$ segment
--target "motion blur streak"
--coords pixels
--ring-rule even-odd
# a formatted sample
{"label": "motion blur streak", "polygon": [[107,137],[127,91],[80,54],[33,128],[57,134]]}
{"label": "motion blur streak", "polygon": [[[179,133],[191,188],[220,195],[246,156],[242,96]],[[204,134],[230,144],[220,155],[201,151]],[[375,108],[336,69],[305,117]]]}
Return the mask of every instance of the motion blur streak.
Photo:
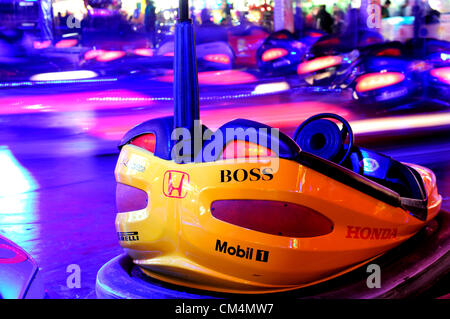
{"label": "motion blur streak", "polygon": [[[36,235],[39,230],[39,226],[32,227],[34,231],[30,231],[29,224],[35,223],[37,218],[35,214],[36,210],[38,193],[36,191],[39,187],[39,185],[28,170],[22,166],[12,153],[8,147],[0,145],[0,229],[8,233],[9,240],[24,242]],[[36,243],[30,242],[23,246],[28,250],[32,249]]]}
{"label": "motion blur streak", "polygon": [[33,44],[34,49],[44,49],[48,48],[51,44],[51,41],[49,40],[45,40],[47,41],[34,41]]}
{"label": "motion blur streak", "polygon": [[98,76],[98,74],[92,71],[84,70],[80,70],[78,71],[55,72],[49,73],[45,73],[33,75],[30,79],[32,81],[51,81],[72,80],[85,79],[94,78]]}
{"label": "motion blur streak", "polygon": [[0,176],[2,177],[0,180],[0,196],[10,195],[23,193],[31,191],[36,189],[38,185],[33,179],[29,173],[23,168],[8,148],[4,146],[0,146]]}
{"label": "motion blur streak", "polygon": [[[126,107],[137,107],[144,106],[148,107],[151,103],[151,100],[147,100],[148,96],[127,90],[121,89],[116,90],[73,93],[69,95],[65,94],[43,95],[38,97],[34,96],[10,96],[0,97],[0,103],[3,107],[0,110],[0,114],[18,114],[44,112],[90,111],[105,109],[122,109]],[[98,100],[94,98],[103,98]],[[122,98],[117,98],[118,95]]]}
{"label": "motion blur streak", "polygon": [[427,128],[450,125],[450,113],[444,113],[421,115],[414,115],[369,119],[353,121],[349,122],[352,126],[353,130],[356,134],[363,134],[379,132],[393,131],[411,129]]}
{"label": "motion blur streak", "polygon": [[121,51],[106,51],[104,52],[96,58],[97,61],[102,62],[110,62],[121,58],[125,56],[126,54],[125,52]]}
{"label": "motion blur streak", "polygon": [[[235,107],[223,109],[201,109],[203,123],[213,130],[217,129],[226,122],[238,118],[252,118],[252,120],[285,130],[297,127],[299,123],[313,115],[325,112],[334,112],[346,118],[350,119],[354,118],[353,114],[345,109],[328,103],[313,101],[305,101],[303,102],[279,103],[275,109],[272,104]],[[125,132],[141,122],[144,117],[141,115],[123,115],[98,118],[93,119],[87,130],[90,135],[110,140],[120,140]],[[163,109],[152,114],[151,118],[169,116],[172,114],[170,109]]]}
{"label": "motion blur streak", "polygon": [[[226,70],[224,71],[213,71],[199,72],[198,77],[200,84],[219,85],[228,85],[239,84],[252,83],[257,82],[257,78],[253,75],[249,73],[243,71],[235,70]],[[173,82],[173,72],[169,72],[167,75],[161,76],[156,79],[162,82]]]}
{"label": "motion blur streak", "polygon": [[117,78],[106,78],[102,79],[85,79],[69,80],[47,81],[33,81],[11,82],[0,82],[0,88],[10,88],[25,87],[29,87],[41,85],[49,85],[54,84],[52,85],[65,84],[71,84],[94,83],[100,83],[113,82],[117,81]]}
{"label": "motion blur streak", "polygon": [[405,77],[402,73],[394,72],[387,72],[383,73],[373,73],[364,75],[360,77],[357,81],[356,90],[359,92],[364,92],[381,88],[399,83],[405,79]]}
{"label": "motion blur streak", "polygon": [[204,59],[208,61],[213,62],[224,64],[228,64],[230,63],[230,59],[227,55],[223,54],[209,54],[204,57]]}
{"label": "motion blur streak", "polygon": [[328,68],[340,64],[342,61],[342,57],[338,56],[326,56],[322,57],[316,58],[315,59],[308,61],[304,62],[299,65],[297,70],[298,74],[305,74]]}
{"label": "motion blur streak", "polygon": [[276,83],[270,83],[257,85],[252,93],[253,94],[267,94],[285,91],[289,90],[290,88],[289,84],[286,82],[278,82]]}
{"label": "motion blur streak", "polygon": [[58,48],[68,48],[76,46],[78,44],[78,40],[74,39],[64,39],[66,40],[62,40],[57,43],[56,43],[55,47]]}
{"label": "motion blur streak", "polygon": [[249,73],[241,71],[233,70],[228,70],[224,71],[220,71],[216,72],[216,71],[203,72],[199,73],[199,83],[202,84],[230,85],[235,84],[239,84],[252,83],[257,81],[257,78],[253,75]]}
{"label": "motion blur streak", "polygon": [[86,52],[84,56],[85,60],[91,60],[96,58],[104,54],[106,52],[103,50],[91,50],[87,52]]}
{"label": "motion blur streak", "polygon": [[274,49],[270,49],[263,54],[262,56],[262,60],[265,62],[277,59],[287,55],[288,53],[288,51],[282,48],[272,48]]}
{"label": "motion blur streak", "polygon": [[445,83],[450,85],[450,67],[445,67],[441,68],[435,69],[431,71],[431,75],[437,78],[441,81]]}
{"label": "motion blur streak", "polygon": [[148,48],[141,48],[139,49],[135,49],[133,52],[137,55],[147,57],[152,57],[153,55],[153,50]]}

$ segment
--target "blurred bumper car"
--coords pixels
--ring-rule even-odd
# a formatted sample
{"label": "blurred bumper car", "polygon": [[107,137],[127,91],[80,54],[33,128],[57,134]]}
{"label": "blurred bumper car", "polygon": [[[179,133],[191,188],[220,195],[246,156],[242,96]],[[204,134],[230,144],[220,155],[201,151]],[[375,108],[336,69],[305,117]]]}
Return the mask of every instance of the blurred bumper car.
{"label": "blurred bumper car", "polygon": [[271,75],[288,74],[295,73],[298,65],[304,58],[309,48],[306,44],[298,40],[293,34],[286,30],[281,30],[270,35],[264,42],[262,46],[258,49],[257,54],[258,68],[265,74]]}
{"label": "blurred bumper car", "polygon": [[0,236],[0,299],[41,299],[46,297],[42,281],[39,273],[39,269],[35,261],[25,251],[15,244],[4,237]]}

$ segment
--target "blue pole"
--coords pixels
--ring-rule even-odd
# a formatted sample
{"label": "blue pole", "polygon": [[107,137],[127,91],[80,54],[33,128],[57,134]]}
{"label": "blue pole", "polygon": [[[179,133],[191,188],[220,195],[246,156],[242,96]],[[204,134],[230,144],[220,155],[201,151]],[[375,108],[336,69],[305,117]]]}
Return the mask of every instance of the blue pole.
{"label": "blue pole", "polygon": [[197,63],[195,41],[192,21],[189,17],[189,5],[187,0],[180,0],[179,17],[175,27],[174,77],[174,128],[184,128],[190,130],[193,137],[194,129],[194,121],[199,120],[199,99],[198,84]]}

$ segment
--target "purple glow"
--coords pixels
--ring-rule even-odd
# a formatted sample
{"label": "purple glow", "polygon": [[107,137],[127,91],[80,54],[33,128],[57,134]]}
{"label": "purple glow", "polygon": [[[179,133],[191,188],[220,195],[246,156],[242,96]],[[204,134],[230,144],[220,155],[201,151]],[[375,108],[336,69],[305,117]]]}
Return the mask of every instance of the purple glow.
{"label": "purple glow", "polygon": [[63,39],[65,40],[60,40],[60,41],[56,43],[55,47],[58,48],[68,48],[76,46],[78,44],[78,40],[74,39]]}
{"label": "purple glow", "polygon": [[121,51],[108,51],[104,52],[98,56],[97,56],[96,60],[100,62],[110,62],[121,58],[125,56],[126,54],[125,52]]}
{"label": "purple glow", "polygon": [[102,17],[111,16],[115,14],[116,13],[112,10],[97,8],[93,8],[89,10],[89,14],[92,16],[98,16]]}
{"label": "purple glow", "polygon": [[139,48],[141,49],[136,49],[132,52],[135,52],[133,53],[140,56],[151,57],[154,55],[153,50],[149,48]]}
{"label": "purple glow", "polygon": [[[235,70],[226,70],[224,71],[213,71],[199,72],[198,76],[199,84],[214,85],[229,85],[240,84],[253,83],[257,81],[257,78],[253,75],[249,73],[243,71]],[[156,79],[162,82],[173,82],[173,72],[168,72],[167,75],[161,76]]]}
{"label": "purple glow", "polygon": [[438,79],[442,82],[450,85],[450,67],[442,67],[444,68],[440,68],[434,69],[430,72],[432,76],[436,77]]}
{"label": "purple glow", "polygon": [[51,41],[49,40],[45,41],[34,41],[33,44],[34,49],[44,49],[48,48],[51,44]]}
{"label": "purple glow", "polygon": [[[248,106],[246,105],[223,109],[208,109],[202,110],[202,122],[213,130],[217,129],[223,124],[236,118],[236,114],[243,118],[251,118],[256,121],[275,127],[282,129],[295,127],[304,120],[317,113],[330,112],[336,113],[346,118],[351,119],[354,117],[352,113],[335,105],[321,102],[306,101],[304,102],[280,103],[275,109],[272,104]],[[115,116],[98,118],[87,127],[87,132],[91,135],[109,140],[120,140],[124,133],[136,125],[142,122],[142,115]],[[154,113],[151,118],[169,116],[173,113],[171,109],[164,109]]]}
{"label": "purple glow", "polygon": [[3,106],[0,110],[0,114],[19,114],[43,112],[59,112],[82,111],[92,111],[102,109],[114,109],[127,107],[148,106],[151,102],[148,96],[127,90],[119,89],[108,91],[97,91],[77,93],[48,95],[42,96],[38,99],[34,96],[23,95],[21,96],[8,96],[0,97],[0,102]]}

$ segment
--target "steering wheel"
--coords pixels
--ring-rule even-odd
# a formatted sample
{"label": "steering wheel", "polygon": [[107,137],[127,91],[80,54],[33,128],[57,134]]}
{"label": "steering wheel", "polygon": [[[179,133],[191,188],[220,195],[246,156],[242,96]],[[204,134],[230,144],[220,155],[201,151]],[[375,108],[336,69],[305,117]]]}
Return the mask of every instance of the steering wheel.
{"label": "steering wheel", "polygon": [[[354,143],[354,136],[350,125],[345,119],[338,115],[331,113],[322,113],[311,117],[302,123],[297,129],[294,135],[294,139],[301,149],[307,152],[334,162],[340,165],[348,158],[351,153]],[[329,119],[336,120],[343,124],[342,129],[339,129],[338,125]],[[344,145],[348,137],[348,142],[346,151]]]}

